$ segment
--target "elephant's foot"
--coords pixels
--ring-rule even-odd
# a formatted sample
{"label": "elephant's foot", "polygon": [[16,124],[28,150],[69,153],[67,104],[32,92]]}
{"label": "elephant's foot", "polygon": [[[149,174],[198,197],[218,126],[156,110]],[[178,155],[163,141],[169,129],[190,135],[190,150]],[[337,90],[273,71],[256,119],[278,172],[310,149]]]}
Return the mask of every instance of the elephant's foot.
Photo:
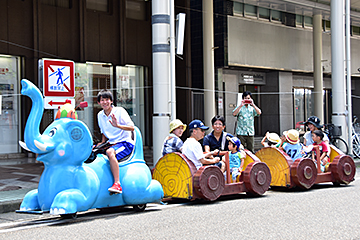
{"label": "elephant's foot", "polygon": [[20,211],[36,211],[41,210],[41,208],[39,204],[38,197],[38,191],[39,190],[36,189],[32,190],[26,194],[20,206]]}
{"label": "elephant's foot", "polygon": [[[75,213],[79,211],[84,211],[88,210],[91,206],[92,205],[80,190],[76,189],[69,189],[64,191],[60,192],[56,195],[50,208],[50,214],[55,215],[71,214]],[[81,208],[78,207],[81,206]]]}

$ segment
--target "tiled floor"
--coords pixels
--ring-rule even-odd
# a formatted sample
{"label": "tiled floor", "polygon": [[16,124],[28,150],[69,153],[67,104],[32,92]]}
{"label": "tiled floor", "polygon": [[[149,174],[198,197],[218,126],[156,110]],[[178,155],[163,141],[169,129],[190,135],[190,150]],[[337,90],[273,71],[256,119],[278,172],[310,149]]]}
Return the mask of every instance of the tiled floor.
{"label": "tiled floor", "polygon": [[43,172],[44,166],[42,163],[22,163],[24,164],[6,165],[1,164],[0,169],[0,191],[10,191],[22,189],[32,189],[37,188],[41,173]]}

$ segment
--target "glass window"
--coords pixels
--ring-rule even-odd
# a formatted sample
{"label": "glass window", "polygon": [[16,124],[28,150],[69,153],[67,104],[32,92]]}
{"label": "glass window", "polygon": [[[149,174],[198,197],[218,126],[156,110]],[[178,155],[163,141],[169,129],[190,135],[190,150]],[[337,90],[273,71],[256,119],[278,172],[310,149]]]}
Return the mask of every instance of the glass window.
{"label": "glass window", "polygon": [[20,61],[18,57],[4,56],[0,56],[0,108],[1,106],[0,113],[0,154],[16,153],[20,152],[20,149],[18,143],[20,139],[20,132],[19,119],[20,107],[19,94],[20,92],[18,84],[19,80],[19,61]]}
{"label": "glass window", "polygon": [[282,12],[275,10],[271,10],[271,20],[273,21],[277,21],[281,22],[282,20]]}
{"label": "glass window", "polygon": [[[98,92],[102,89],[106,89],[113,90],[113,65],[106,63],[96,63],[88,62],[86,63],[75,63],[75,101],[76,111],[78,114],[78,119],[86,123],[90,130],[93,134],[93,140],[97,143],[101,141],[101,135],[97,121],[97,113],[102,109],[97,102],[97,96]],[[85,101],[88,103],[88,107],[84,108],[80,108],[80,102],[82,102]]]}
{"label": "glass window", "polygon": [[296,15],[296,26],[301,27],[303,27],[303,16],[301,15]]}
{"label": "glass window", "polygon": [[257,17],[257,7],[255,6],[250,5],[246,4],[245,5],[245,16],[256,17]]}
{"label": "glass window", "polygon": [[141,1],[127,0],[126,3],[126,17],[132,19],[145,21],[146,19],[146,3],[145,1]]}
{"label": "glass window", "polygon": [[86,5],[87,9],[95,10],[98,11],[107,12],[109,11],[108,0],[86,0]]}
{"label": "glass window", "polygon": [[116,104],[126,109],[134,123],[141,131],[144,139],[145,127],[145,110],[144,75],[144,67],[140,66],[116,66]]}
{"label": "glass window", "polygon": [[313,18],[308,16],[304,16],[304,26],[307,27],[313,27]]}
{"label": "glass window", "polygon": [[259,7],[258,9],[259,11],[259,18],[264,19],[268,19],[269,21],[270,17],[270,10],[268,9]]}
{"label": "glass window", "polygon": [[331,27],[330,21],[326,20],[324,20],[323,23],[323,27],[324,31],[330,31]]}
{"label": "glass window", "polygon": [[352,35],[355,36],[360,36],[360,27],[354,26],[352,26]]}
{"label": "glass window", "polygon": [[244,4],[242,3],[236,2],[235,1],[233,6],[234,8],[234,14],[237,14],[243,16],[244,6]]}

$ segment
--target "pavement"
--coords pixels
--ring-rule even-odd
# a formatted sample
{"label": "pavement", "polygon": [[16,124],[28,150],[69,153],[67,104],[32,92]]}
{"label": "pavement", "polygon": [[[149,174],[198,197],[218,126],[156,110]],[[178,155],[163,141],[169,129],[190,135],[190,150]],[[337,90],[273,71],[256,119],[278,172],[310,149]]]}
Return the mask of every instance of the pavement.
{"label": "pavement", "polygon": [[[37,189],[41,174],[44,170],[44,166],[42,162],[38,162],[35,158],[21,158],[17,159],[5,159],[0,160],[0,213],[11,212],[19,209],[21,203],[26,193],[34,189]],[[360,159],[354,159],[356,167],[360,167]]]}

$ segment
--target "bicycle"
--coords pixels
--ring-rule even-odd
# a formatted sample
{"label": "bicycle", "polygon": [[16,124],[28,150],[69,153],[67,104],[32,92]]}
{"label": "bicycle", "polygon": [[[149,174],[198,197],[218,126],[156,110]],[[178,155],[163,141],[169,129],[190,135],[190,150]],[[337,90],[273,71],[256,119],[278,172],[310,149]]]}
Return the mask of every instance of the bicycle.
{"label": "bicycle", "polygon": [[[329,143],[333,145],[343,152],[344,154],[348,154],[348,146],[345,140],[341,138],[342,133],[341,126],[337,126],[331,123],[329,124],[324,124],[325,129],[324,132],[328,135],[329,141]],[[359,148],[359,152],[360,154],[360,150]]]}
{"label": "bicycle", "polygon": [[352,130],[352,138],[353,150],[353,154],[358,158],[360,158],[360,137],[358,133],[359,131],[360,133],[360,127],[359,123],[356,123],[356,122],[358,118],[355,116],[353,117]]}

